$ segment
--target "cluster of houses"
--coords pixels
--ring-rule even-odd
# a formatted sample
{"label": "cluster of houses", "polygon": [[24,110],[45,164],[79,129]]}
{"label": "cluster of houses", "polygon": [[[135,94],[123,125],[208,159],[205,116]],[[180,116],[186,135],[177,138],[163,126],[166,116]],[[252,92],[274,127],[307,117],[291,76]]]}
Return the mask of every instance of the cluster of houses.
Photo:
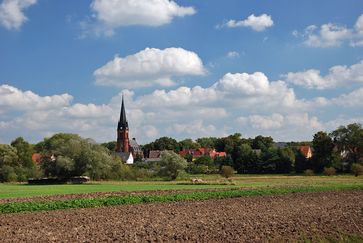
{"label": "cluster of houses", "polygon": [[[204,156],[208,156],[214,159],[217,157],[225,157],[227,153],[223,152],[218,152],[214,149],[206,148],[199,148],[195,149],[184,149],[179,152],[179,155],[183,157],[190,155],[193,161],[199,157]],[[149,162],[160,161],[161,157],[161,152],[163,151],[157,150],[150,150],[147,158],[145,158],[145,161]]]}

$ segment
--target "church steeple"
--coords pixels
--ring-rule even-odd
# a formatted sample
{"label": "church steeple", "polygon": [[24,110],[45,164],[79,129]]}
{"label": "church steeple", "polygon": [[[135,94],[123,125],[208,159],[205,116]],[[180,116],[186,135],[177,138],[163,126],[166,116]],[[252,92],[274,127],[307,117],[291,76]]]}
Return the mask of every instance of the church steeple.
{"label": "church steeple", "polygon": [[128,128],[128,124],[126,116],[124,101],[124,97],[122,95],[122,103],[121,107],[120,116],[118,124],[118,128],[117,128],[118,130]]}
{"label": "church steeple", "polygon": [[124,101],[123,95],[122,97],[122,102],[121,107],[120,118],[118,122],[117,131],[117,138],[116,151],[119,152],[129,152],[129,143],[130,145],[129,138],[129,129],[127,120],[126,115]]}

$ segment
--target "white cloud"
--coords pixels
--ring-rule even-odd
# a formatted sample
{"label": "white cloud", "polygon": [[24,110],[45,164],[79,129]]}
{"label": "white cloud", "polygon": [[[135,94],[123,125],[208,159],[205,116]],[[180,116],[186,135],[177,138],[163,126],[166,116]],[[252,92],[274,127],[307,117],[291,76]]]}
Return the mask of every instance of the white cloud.
{"label": "white cloud", "polygon": [[9,85],[4,84],[0,86],[0,106],[1,110],[17,110],[42,109],[51,109],[51,108],[67,106],[71,102],[73,98],[71,95],[67,94],[48,96],[42,97],[36,94],[31,91],[23,91]]}
{"label": "white cloud", "polygon": [[295,30],[293,32],[294,37],[300,37],[304,38],[304,44],[311,47],[320,47],[324,48],[341,46],[345,42],[349,41],[351,46],[359,46],[363,45],[363,14],[357,18],[354,28],[348,28],[348,27],[332,23],[329,23],[321,25],[320,28],[315,25],[311,25],[305,28],[302,34]]}
{"label": "white cloud", "polygon": [[229,51],[231,52],[228,52],[226,56],[229,58],[236,58],[240,57],[240,54],[238,52],[234,51]]}
{"label": "white cloud", "polygon": [[164,86],[170,86],[176,84],[171,78],[176,76],[195,75],[204,75],[206,71],[203,65],[202,61],[196,53],[179,48],[167,48],[163,50],[152,48],[147,48],[135,54],[127,56],[123,58],[117,56],[106,64],[95,71],[94,74],[96,78],[96,84],[110,86],[114,86],[126,88],[133,88],[146,87],[155,85]]}
{"label": "white cloud", "polygon": [[224,24],[216,26],[219,28],[225,26],[229,28],[245,27],[249,27],[255,31],[259,31],[257,32],[263,31],[267,28],[272,27],[274,23],[270,15],[265,14],[259,15],[261,16],[256,16],[253,14],[246,19],[244,20],[230,20]]}
{"label": "white cloud", "polygon": [[110,117],[112,114],[112,110],[109,106],[105,105],[102,105],[98,106],[94,104],[86,104],[88,105],[78,103],[76,104],[75,104],[70,107],[65,108],[64,111],[65,115],[68,115],[72,117],[83,118],[90,118],[105,117]]}
{"label": "white cloud", "polygon": [[37,2],[37,0],[3,0],[3,1],[0,5],[0,25],[4,26],[6,29],[13,30],[19,30],[20,28],[28,19],[24,14],[23,12],[24,10]]}
{"label": "white cloud", "polygon": [[299,72],[291,72],[284,76],[288,82],[292,83],[299,86],[302,86],[309,89],[324,89],[333,88],[341,86],[345,86],[350,85],[356,83],[363,83],[363,59],[361,61],[348,67],[344,65],[337,65],[330,68],[328,74],[324,76],[321,75],[319,70],[314,69],[310,69],[305,71]]}
{"label": "white cloud", "polygon": [[98,34],[113,35],[116,28],[124,26],[136,25],[153,26],[161,26],[169,23],[176,17],[182,17],[195,14],[196,12],[193,7],[186,7],[180,6],[173,1],[167,0],[121,0],[94,0],[91,4],[91,9],[97,22],[95,29]]}
{"label": "white cloud", "polygon": [[[37,141],[56,132],[68,132],[77,133],[84,137],[90,137],[99,142],[114,140],[116,136],[116,125],[119,118],[121,98],[123,93],[131,133],[130,137],[136,137],[140,143],[149,142],[161,136],[169,136],[179,139],[190,137],[195,138],[203,136],[222,136],[236,132],[240,132],[246,137],[260,135],[270,136],[279,141],[304,140],[312,139],[312,135],[319,130],[336,129],[332,125],[339,121],[340,117],[350,117],[349,121],[362,121],[353,114],[359,114],[362,103],[363,90],[359,89],[333,98],[320,97],[305,99],[298,99],[293,89],[288,87],[284,81],[271,81],[261,72],[254,73],[228,73],[212,85],[205,87],[198,86],[190,87],[181,87],[169,90],[156,90],[150,93],[139,95],[130,90],[124,90],[104,104],[93,104],[71,103],[72,97],[67,94],[47,96],[41,96],[30,91],[22,91],[6,84],[0,87],[0,132],[2,141],[10,141],[18,136],[23,136],[30,141]],[[339,112],[329,114],[333,107]],[[339,109],[344,106],[350,109]],[[329,119],[325,120],[328,113]]]}
{"label": "white cloud", "polygon": [[353,91],[347,94],[343,94],[338,97],[334,98],[331,100],[333,104],[334,104],[345,107],[363,107],[363,88],[359,88],[359,89]]}
{"label": "white cloud", "polygon": [[280,114],[275,113],[270,116],[266,116],[256,115],[249,116],[250,124],[251,122],[252,127],[260,129],[276,129],[281,127],[284,120],[284,117]]}
{"label": "white cloud", "polygon": [[[303,112],[297,113],[297,111],[286,114],[274,113],[270,115],[259,115],[259,114],[247,116],[242,116],[237,118],[236,121],[239,125],[241,127],[248,131],[246,135],[249,136],[255,136],[259,134],[267,136],[272,136],[277,141],[291,141],[293,136],[297,140],[303,140],[312,139],[312,135],[318,131],[324,130],[325,124],[318,120],[318,118],[314,116],[311,117],[308,113]],[[308,133],[311,137],[307,137]],[[253,133],[248,132],[253,130]]]}

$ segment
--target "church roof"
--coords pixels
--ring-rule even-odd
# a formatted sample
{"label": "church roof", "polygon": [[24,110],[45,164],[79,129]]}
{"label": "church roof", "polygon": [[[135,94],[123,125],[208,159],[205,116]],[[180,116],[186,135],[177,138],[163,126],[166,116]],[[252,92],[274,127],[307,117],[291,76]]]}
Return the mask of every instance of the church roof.
{"label": "church roof", "polygon": [[123,95],[122,97],[122,102],[120,116],[118,124],[118,130],[122,129],[123,128],[128,128],[128,124],[126,116],[124,101]]}

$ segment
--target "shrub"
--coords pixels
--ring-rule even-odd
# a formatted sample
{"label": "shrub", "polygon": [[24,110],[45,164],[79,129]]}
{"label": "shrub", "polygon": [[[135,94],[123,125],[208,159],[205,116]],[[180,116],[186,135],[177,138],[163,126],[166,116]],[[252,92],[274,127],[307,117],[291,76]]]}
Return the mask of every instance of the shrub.
{"label": "shrub", "polygon": [[304,171],[304,175],[309,176],[313,176],[314,175],[314,171],[310,169],[308,169]]}
{"label": "shrub", "polygon": [[187,167],[187,163],[184,158],[183,158],[177,154],[171,151],[163,151],[161,154],[161,160],[159,164],[160,166],[160,170],[158,171],[158,175],[167,179],[171,180],[175,180],[177,177],[180,171],[183,170]]}
{"label": "shrub", "polygon": [[3,182],[12,182],[17,181],[17,176],[13,168],[9,166],[6,165],[1,168],[0,169],[0,181]]}
{"label": "shrub", "polygon": [[353,163],[352,166],[351,170],[354,175],[357,176],[362,175],[363,173],[363,165],[357,163]]}
{"label": "shrub", "polygon": [[221,177],[222,176],[224,177],[227,178],[231,177],[234,173],[234,169],[230,166],[222,166],[220,170]]}
{"label": "shrub", "polygon": [[323,174],[327,176],[332,176],[336,174],[336,169],[333,167],[324,167]]}

